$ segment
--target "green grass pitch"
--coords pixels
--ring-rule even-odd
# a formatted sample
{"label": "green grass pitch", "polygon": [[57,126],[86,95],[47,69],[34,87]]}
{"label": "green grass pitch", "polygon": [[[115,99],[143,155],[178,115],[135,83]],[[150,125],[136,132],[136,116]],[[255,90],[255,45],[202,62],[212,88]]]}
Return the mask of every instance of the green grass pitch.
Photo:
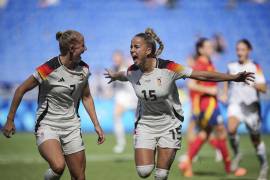
{"label": "green grass pitch", "polygon": [[[47,163],[40,157],[35,144],[35,138],[33,134],[27,133],[18,133],[10,139],[6,139],[4,136],[0,135],[0,180],[36,180],[43,179],[43,174],[48,167]],[[96,136],[93,134],[84,134],[83,136],[86,147],[87,162],[86,175],[87,179],[98,180],[136,180],[141,178],[137,176],[133,159],[132,135],[127,135],[128,146],[124,153],[119,155],[113,154],[112,151],[115,141],[113,135],[109,134],[106,137],[106,142],[102,145],[96,145]],[[259,171],[259,163],[257,160],[254,149],[249,140],[249,136],[241,136],[240,143],[241,150],[244,156],[241,166],[247,168],[248,172],[246,176],[239,178],[229,175],[230,176],[225,175],[222,162],[215,162],[214,158],[215,154],[213,149],[207,144],[205,144],[200,152],[198,161],[194,164],[193,168],[195,175],[191,180],[224,180],[228,179],[233,180],[251,180],[256,179]],[[179,155],[184,153],[186,148],[185,138],[183,137],[182,150],[178,151],[177,157],[170,171],[169,180],[176,180],[185,179],[177,169],[177,159]],[[263,136],[267,148],[268,156],[270,151],[270,136]],[[70,178],[67,167],[61,179],[65,180]],[[153,179],[153,174],[152,176],[147,179]]]}

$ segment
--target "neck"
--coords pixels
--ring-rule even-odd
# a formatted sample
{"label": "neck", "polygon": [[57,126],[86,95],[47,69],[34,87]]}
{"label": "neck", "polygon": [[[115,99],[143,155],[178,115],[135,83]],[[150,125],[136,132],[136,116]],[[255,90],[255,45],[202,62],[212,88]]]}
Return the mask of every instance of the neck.
{"label": "neck", "polygon": [[72,57],[68,54],[64,56],[60,55],[60,57],[59,57],[62,64],[69,69],[74,69],[75,67],[75,65],[71,58]]}
{"label": "neck", "polygon": [[142,72],[147,73],[148,73],[153,71],[155,67],[157,62],[156,59],[157,58],[147,58],[145,61],[145,62],[140,68]]}
{"label": "neck", "polygon": [[249,60],[247,59],[249,58],[245,59],[241,61],[239,59],[239,63],[242,64],[246,64]]}

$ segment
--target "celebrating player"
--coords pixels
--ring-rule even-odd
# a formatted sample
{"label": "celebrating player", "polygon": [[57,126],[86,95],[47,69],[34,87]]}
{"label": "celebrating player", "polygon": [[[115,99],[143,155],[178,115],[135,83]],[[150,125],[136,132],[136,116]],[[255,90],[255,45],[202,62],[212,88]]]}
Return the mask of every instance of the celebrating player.
{"label": "celebrating player", "polygon": [[28,91],[38,86],[39,88],[37,118],[35,128],[35,132],[37,144],[40,154],[48,163],[50,167],[45,173],[44,180],[55,180],[59,179],[63,172],[66,164],[67,164],[72,179],[77,180],[85,180],[85,168],[86,166],[85,149],[81,134],[80,125],[80,117],[78,113],[79,104],[81,99],[85,108],[89,115],[93,123],[98,136],[98,144],[104,143],[105,137],[103,131],[99,124],[96,114],[93,100],[90,91],[88,81],[90,74],[88,65],[81,60],[81,55],[86,49],[83,35],[76,31],[71,30],[63,32],[58,32],[55,37],[59,42],[59,46],[61,54],[49,60],[42,65],[38,67],[34,73],[16,89],[9,112],[6,123],[3,129],[4,135],[9,138],[15,133],[15,129],[14,118],[18,107],[24,94]]}
{"label": "celebrating player", "polygon": [[255,83],[252,85],[247,85],[244,83],[238,83],[230,82],[229,85],[225,86],[225,95],[227,91],[229,91],[228,106],[228,128],[229,132],[230,144],[234,154],[234,158],[232,162],[232,169],[236,169],[242,156],[239,150],[239,138],[237,135],[237,129],[240,123],[244,122],[246,126],[249,131],[251,140],[254,147],[256,151],[261,167],[259,175],[258,180],[266,180],[268,173],[268,163],[266,155],[266,148],[264,143],[261,139],[260,135],[261,119],[260,113],[259,92],[265,93],[267,88],[264,76],[262,70],[259,65],[250,60],[249,55],[252,49],[251,43],[247,39],[243,39],[239,40],[236,46],[236,52],[238,57],[238,61],[228,64],[228,73],[232,75],[242,71],[247,71],[255,73]]}
{"label": "celebrating player", "polygon": [[[235,75],[230,75],[216,72],[200,71],[192,71],[190,67],[185,67],[172,61],[157,58],[161,53],[164,47],[162,42],[159,37],[155,34],[153,30],[148,28],[144,33],[140,33],[134,36],[131,42],[130,51],[134,64],[128,68],[128,72],[114,72],[108,69],[104,76],[110,79],[109,83],[116,80],[125,81],[130,81],[139,100],[137,108],[137,121],[135,122],[134,139],[136,168],[139,176],[145,178],[149,176],[156,166],[155,175],[155,180],[164,180],[168,178],[169,170],[174,159],[177,151],[180,147],[181,137],[181,127],[184,119],[181,105],[175,81],[182,78],[191,78],[204,81],[231,81],[244,82],[253,81],[253,77],[252,73],[242,72]],[[156,51],[156,43],[160,45]],[[155,163],[156,154],[157,152],[157,159]]]}

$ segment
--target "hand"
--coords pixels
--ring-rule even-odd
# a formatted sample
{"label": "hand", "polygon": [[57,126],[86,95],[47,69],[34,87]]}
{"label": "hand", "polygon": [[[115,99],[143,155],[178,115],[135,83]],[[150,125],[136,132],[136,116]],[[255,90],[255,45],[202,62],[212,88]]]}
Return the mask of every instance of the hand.
{"label": "hand", "polygon": [[95,130],[98,136],[98,141],[97,142],[98,144],[102,144],[105,140],[105,135],[101,127],[99,126],[94,128],[96,129]]}
{"label": "hand", "polygon": [[6,135],[7,138],[11,138],[11,135],[14,135],[16,130],[14,122],[12,121],[7,120],[7,121],[2,130],[5,137]]}
{"label": "hand", "polygon": [[239,82],[244,82],[249,85],[250,85],[250,82],[254,82],[255,79],[254,74],[255,73],[250,72],[242,71],[244,72],[239,72],[239,73],[234,76],[236,76],[234,80],[234,81]]}
{"label": "hand", "polygon": [[105,78],[110,78],[110,82],[109,80],[108,84],[116,80],[116,73],[111,70],[107,69],[105,69],[106,73],[104,73]]}

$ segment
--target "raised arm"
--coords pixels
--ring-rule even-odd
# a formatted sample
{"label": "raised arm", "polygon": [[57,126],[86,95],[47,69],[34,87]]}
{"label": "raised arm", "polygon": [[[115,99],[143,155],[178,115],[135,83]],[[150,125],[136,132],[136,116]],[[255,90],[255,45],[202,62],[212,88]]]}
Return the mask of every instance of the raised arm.
{"label": "raised arm", "polygon": [[250,83],[248,82],[254,82],[254,73],[244,71],[234,75],[227,74],[223,73],[208,71],[198,71],[194,70],[190,76],[191,79],[194,79],[202,81],[211,81],[215,82],[230,81],[240,82],[244,82],[248,84]]}
{"label": "raised arm", "polygon": [[106,72],[104,73],[105,77],[105,78],[109,78],[110,80],[108,83],[108,84],[112,82],[117,80],[122,81],[128,81],[127,76],[126,78],[126,73],[125,71],[115,72],[111,71],[113,70],[105,69]]}
{"label": "raised arm", "polygon": [[3,128],[3,134],[8,138],[12,137],[11,136],[11,134],[14,134],[16,129],[15,127],[14,120],[15,115],[22,98],[26,92],[30,90],[39,85],[39,83],[32,74],[28,79],[27,79],[17,88],[13,97],[9,112],[8,114],[6,123]]}
{"label": "raised arm", "polygon": [[98,136],[98,144],[102,144],[105,140],[105,136],[103,131],[100,125],[97,117],[94,103],[90,90],[88,82],[87,83],[84,88],[82,96],[82,101],[85,108],[90,117],[91,120],[95,128],[95,130]]}

